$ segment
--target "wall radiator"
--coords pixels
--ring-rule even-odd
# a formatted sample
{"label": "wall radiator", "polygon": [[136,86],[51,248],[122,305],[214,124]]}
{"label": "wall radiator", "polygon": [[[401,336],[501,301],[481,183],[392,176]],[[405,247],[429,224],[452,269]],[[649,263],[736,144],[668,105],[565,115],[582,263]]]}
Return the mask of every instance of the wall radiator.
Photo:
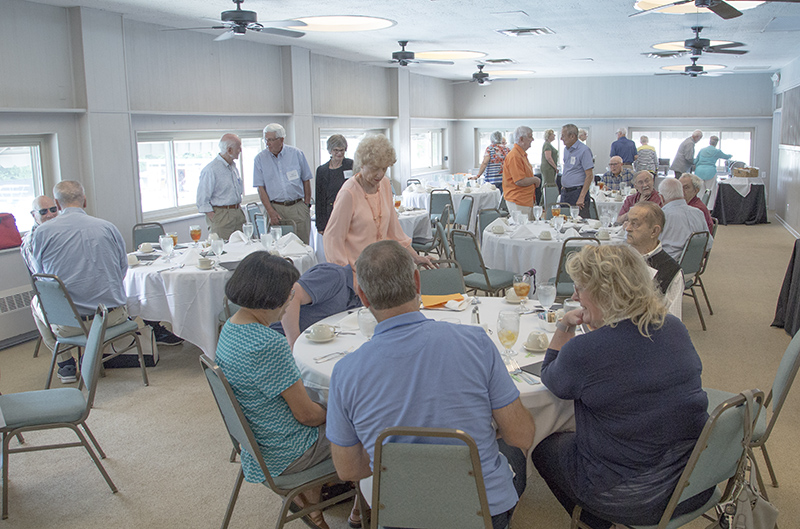
{"label": "wall radiator", "polygon": [[38,334],[31,312],[30,305],[31,299],[35,294],[29,284],[0,292],[0,350],[35,338]]}

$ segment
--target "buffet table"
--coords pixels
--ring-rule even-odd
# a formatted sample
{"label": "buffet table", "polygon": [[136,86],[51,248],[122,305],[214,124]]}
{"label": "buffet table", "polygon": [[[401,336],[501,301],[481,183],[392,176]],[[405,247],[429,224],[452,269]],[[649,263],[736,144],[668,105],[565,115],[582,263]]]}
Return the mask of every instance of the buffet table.
{"label": "buffet table", "polygon": [[716,197],[713,205],[712,216],[718,219],[721,225],[734,224],[744,224],[751,225],[761,223],[768,223],[765,193],[765,185],[761,179],[735,177],[719,181],[717,185]]}
{"label": "buffet table", "polygon": [[[163,256],[147,265],[145,261],[129,268],[124,281],[128,311],[131,316],[139,316],[147,320],[171,322],[174,333],[197,346],[209,357],[214,358],[217,340],[218,315],[222,311],[225,285],[232,274],[227,268],[216,265],[217,257],[212,257],[216,264],[211,270],[201,270],[196,265],[199,256],[197,248],[190,248],[176,251],[168,264]],[[250,253],[265,248],[259,243],[232,242],[224,245],[224,253],[218,260],[231,268]],[[291,259],[295,267],[302,273],[318,263],[310,246],[293,244],[281,250],[282,255]]]}
{"label": "buffet table", "polygon": [[[479,187],[471,187],[469,193],[465,192],[464,187],[447,186],[443,189],[450,190],[454,208],[453,215],[457,213],[459,205],[463,197],[468,194],[474,198],[473,206],[469,226],[469,230],[474,232],[478,213],[481,209],[496,208],[500,205],[501,195],[499,189],[489,183]],[[404,190],[402,196],[402,204],[404,208],[423,209],[429,212],[430,206],[430,193],[435,188],[419,185],[411,185]]]}
{"label": "buffet table", "polygon": [[[331,353],[359,347],[366,339],[358,330],[355,314],[340,313],[322,321],[331,325],[340,325],[342,330],[355,333],[351,335],[340,335],[326,343],[317,343],[310,341],[306,335],[301,336],[294,345],[293,354],[307,390],[316,395],[320,401],[327,402],[329,382],[336,359],[321,363],[315,363],[314,358]],[[531,385],[523,381],[515,381],[523,404],[533,415],[536,426],[534,446],[553,432],[574,429],[574,410],[572,401],[566,401],[556,397],[542,384]],[[492,331],[491,337],[500,351],[502,347],[497,339],[496,324],[499,311],[516,309],[517,305],[511,305],[502,298],[480,298],[479,304],[481,320]],[[520,317],[520,338],[514,349],[518,353],[514,358],[523,366],[542,360],[545,352],[530,355],[523,349],[522,344],[532,330],[540,330],[537,314],[525,314]],[[426,317],[438,320],[448,318],[463,324],[469,324],[472,312],[468,309],[460,312],[441,310],[422,310]],[[529,302],[533,305],[537,302]]]}

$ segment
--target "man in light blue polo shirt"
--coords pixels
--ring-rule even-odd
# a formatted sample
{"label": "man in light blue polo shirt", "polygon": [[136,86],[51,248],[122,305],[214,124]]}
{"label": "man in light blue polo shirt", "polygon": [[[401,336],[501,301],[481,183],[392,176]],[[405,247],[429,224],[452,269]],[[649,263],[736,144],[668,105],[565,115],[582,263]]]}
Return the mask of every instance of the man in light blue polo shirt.
{"label": "man in light blue polo shirt", "polygon": [[578,140],[578,128],[573,123],[562,126],[561,139],[565,145],[562,178],[561,201],[581,207],[581,217],[589,218],[589,211],[587,195],[593,179],[593,170],[594,166],[592,152],[587,146]]}
{"label": "man in light blue polo shirt", "polygon": [[265,207],[271,225],[277,225],[281,219],[289,219],[295,222],[298,236],[308,245],[310,230],[311,180],[313,176],[309,165],[303,152],[295,147],[284,144],[285,130],[280,124],[272,123],[265,127],[263,134],[268,148],[259,153],[254,160],[254,170],[253,185],[258,188],[260,198]]}
{"label": "man in light blue polo shirt", "polygon": [[[331,443],[332,455],[338,475],[342,480],[356,480],[371,476],[375,439],[385,428],[393,426],[458,428],[465,431],[474,439],[478,447],[490,511],[495,528],[506,527],[525,485],[525,452],[532,446],[535,430],[532,417],[522,404],[515,384],[510,377],[496,346],[481,327],[460,326],[428,319],[419,312],[419,273],[407,251],[394,240],[374,242],[362,252],[356,263],[358,295],[378,321],[373,337],[356,351],[342,358],[333,369],[329,393],[326,434]],[[491,419],[497,423],[500,440]]]}

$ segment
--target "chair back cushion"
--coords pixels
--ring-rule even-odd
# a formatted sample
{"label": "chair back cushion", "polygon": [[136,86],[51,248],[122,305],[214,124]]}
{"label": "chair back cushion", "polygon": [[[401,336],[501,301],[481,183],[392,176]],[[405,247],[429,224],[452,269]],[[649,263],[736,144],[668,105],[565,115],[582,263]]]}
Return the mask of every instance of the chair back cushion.
{"label": "chair back cushion", "polygon": [[436,261],[439,267],[434,269],[420,269],[421,295],[445,295],[459,293],[464,294],[466,290],[462,271],[458,264],[453,261]]}
{"label": "chair back cushion", "polygon": [[102,305],[100,305],[94,316],[86,341],[84,352],[82,356],[80,374],[83,381],[89,393],[88,402],[88,407],[92,406],[98,377],[102,360],[102,353],[104,348],[105,334],[107,326],[107,320],[108,310]]}
{"label": "chair back cushion", "polygon": [[160,223],[142,223],[140,224],[136,224],[133,228],[133,236],[134,248],[137,249],[142,242],[159,243],[159,237],[165,234],[165,231],[163,227]]}
{"label": "chair back cushion", "polygon": [[474,197],[469,195],[465,195],[462,199],[459,205],[458,211],[455,218],[455,223],[463,226],[468,227],[470,223],[471,212],[473,207]]}
{"label": "chair back cushion", "polygon": [[449,204],[452,209],[452,200],[450,192],[446,190],[435,189],[431,191],[430,198],[430,208],[429,210],[432,217],[438,218],[442,213],[445,206]]}
{"label": "chair back cushion", "polygon": [[38,295],[47,320],[50,325],[68,326],[80,328],[83,328],[83,324],[76,312],[65,286],[56,276],[45,274],[33,274],[34,287]]}
{"label": "chair back cushion", "polygon": [[800,330],[791,341],[784,354],[780,364],[772,386],[772,399],[773,412],[778,412],[789,391],[800,366]]}
{"label": "chair back cushion", "polygon": [[687,280],[695,275],[701,268],[703,259],[709,236],[709,232],[695,232],[690,237],[685,246],[679,259],[679,263]]}
{"label": "chair back cushion", "polygon": [[465,274],[477,273],[483,275],[484,273],[484,267],[482,263],[482,259],[474,237],[470,233],[459,230],[453,230],[450,235],[451,239],[453,256],[460,266]]}
{"label": "chair back cushion", "polygon": [[498,210],[494,208],[486,208],[488,209],[483,209],[478,212],[478,231],[481,235],[486,227],[490,224],[495,220],[501,216]]}

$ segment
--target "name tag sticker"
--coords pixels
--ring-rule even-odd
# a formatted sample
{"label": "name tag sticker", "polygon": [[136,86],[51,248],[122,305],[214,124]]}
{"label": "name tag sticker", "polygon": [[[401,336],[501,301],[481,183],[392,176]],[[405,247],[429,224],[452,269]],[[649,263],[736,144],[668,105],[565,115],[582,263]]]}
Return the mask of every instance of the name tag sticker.
{"label": "name tag sticker", "polygon": [[299,178],[299,174],[297,170],[292,170],[286,173],[286,175],[288,180],[291,181],[297,180]]}
{"label": "name tag sticker", "polygon": [[344,176],[344,177],[346,180],[352,177],[353,175],[353,171],[351,170],[345,170],[344,172],[343,170]]}
{"label": "name tag sticker", "polygon": [[570,159],[570,164],[573,165],[576,163],[576,158],[575,156],[571,156]]}

